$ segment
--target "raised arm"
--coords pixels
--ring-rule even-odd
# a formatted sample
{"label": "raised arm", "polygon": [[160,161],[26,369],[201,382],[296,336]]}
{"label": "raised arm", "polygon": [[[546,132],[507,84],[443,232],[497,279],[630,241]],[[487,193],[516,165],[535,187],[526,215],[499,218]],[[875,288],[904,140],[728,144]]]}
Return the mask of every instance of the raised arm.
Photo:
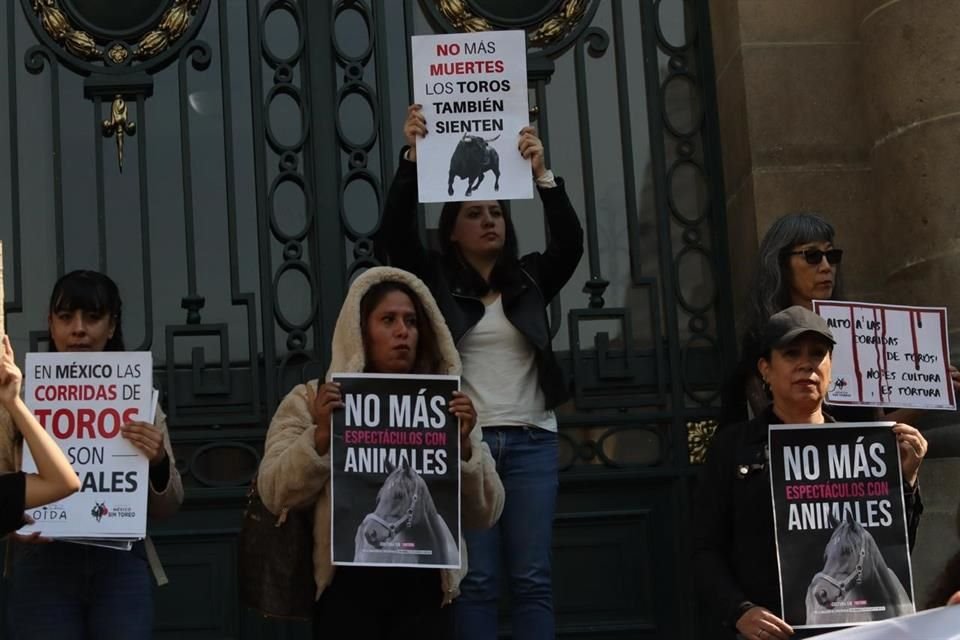
{"label": "raised arm", "polygon": [[427,259],[427,251],[420,238],[417,220],[417,203],[418,197],[416,159],[416,144],[418,139],[427,135],[426,124],[419,105],[411,105],[408,109],[404,129],[404,134],[407,145],[404,150],[396,173],[392,182],[387,196],[380,227],[374,237],[376,247],[385,251],[392,265],[421,275]]}
{"label": "raised arm", "polygon": [[521,129],[518,145],[521,155],[530,160],[539,195],[544,205],[544,213],[549,236],[548,244],[542,253],[535,253],[524,257],[524,263],[538,283],[547,302],[557,295],[573,274],[584,252],[584,233],[578,217],[566,193],[562,178],[555,177],[545,166],[543,144],[532,127]]}
{"label": "raised arm", "polygon": [[54,441],[44,430],[26,406],[20,397],[22,374],[14,361],[14,355],[8,337],[4,334],[2,346],[3,353],[0,357],[0,402],[9,413],[14,423],[23,436],[25,444],[29,449],[35,461],[38,471],[34,474],[27,474],[25,480],[24,508],[31,508],[50,503],[63,498],[79,490],[80,482],[66,457]]}

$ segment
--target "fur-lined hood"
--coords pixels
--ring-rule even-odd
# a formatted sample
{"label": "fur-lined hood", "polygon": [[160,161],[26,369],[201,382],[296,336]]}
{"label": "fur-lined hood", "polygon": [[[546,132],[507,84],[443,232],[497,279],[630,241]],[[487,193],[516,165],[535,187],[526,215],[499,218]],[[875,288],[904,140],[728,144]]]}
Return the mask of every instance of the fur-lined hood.
{"label": "fur-lined hood", "polygon": [[376,267],[368,270],[354,280],[343,303],[333,334],[331,363],[327,373],[327,381],[335,373],[357,373],[365,371],[366,362],[361,325],[360,303],[365,294],[374,286],[382,282],[399,282],[405,284],[416,294],[425,310],[437,343],[437,352],[440,358],[435,374],[459,375],[461,371],[461,361],[450,332],[434,298],[425,284],[413,274],[400,269],[389,267]]}

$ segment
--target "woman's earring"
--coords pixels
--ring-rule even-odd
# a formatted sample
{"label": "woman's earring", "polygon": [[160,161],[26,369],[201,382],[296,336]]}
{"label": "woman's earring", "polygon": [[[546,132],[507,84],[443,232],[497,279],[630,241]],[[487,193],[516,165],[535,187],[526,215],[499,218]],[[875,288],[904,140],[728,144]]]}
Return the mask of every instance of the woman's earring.
{"label": "woman's earring", "polygon": [[770,394],[770,385],[767,379],[765,377],[762,381],[762,386],[765,393]]}

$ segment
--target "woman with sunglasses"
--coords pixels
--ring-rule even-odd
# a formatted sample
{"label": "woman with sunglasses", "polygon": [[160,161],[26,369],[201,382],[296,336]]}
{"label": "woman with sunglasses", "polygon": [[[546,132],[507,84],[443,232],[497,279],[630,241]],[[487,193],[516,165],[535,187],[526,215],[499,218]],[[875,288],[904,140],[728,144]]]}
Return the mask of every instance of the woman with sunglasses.
{"label": "woman with sunglasses", "polygon": [[[812,300],[842,299],[839,269],[844,251],[834,245],[835,228],[818,213],[801,212],[784,215],[773,223],[760,242],[754,283],[747,304],[746,331],[743,338],[741,357],[733,376],[728,380],[724,390],[722,425],[745,420],[749,416],[759,415],[770,403],[770,397],[757,375],[755,365],[761,354],[759,334],[772,315],[790,306],[797,305],[812,310]],[[829,413],[839,421],[869,421],[881,418],[898,422],[914,423],[923,411],[902,408],[882,416],[874,408],[829,406]],[[951,366],[955,387],[960,388],[960,372]]]}

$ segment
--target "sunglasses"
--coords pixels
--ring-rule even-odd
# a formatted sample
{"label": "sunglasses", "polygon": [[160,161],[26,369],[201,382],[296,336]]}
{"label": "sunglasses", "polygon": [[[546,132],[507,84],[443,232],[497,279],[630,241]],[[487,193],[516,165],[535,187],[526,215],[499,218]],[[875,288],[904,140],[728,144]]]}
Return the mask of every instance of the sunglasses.
{"label": "sunglasses", "polygon": [[785,255],[802,255],[806,262],[811,265],[819,265],[825,256],[829,265],[838,265],[842,261],[843,250],[839,249],[832,249],[825,251],[817,249],[805,249],[807,250],[789,252]]}

